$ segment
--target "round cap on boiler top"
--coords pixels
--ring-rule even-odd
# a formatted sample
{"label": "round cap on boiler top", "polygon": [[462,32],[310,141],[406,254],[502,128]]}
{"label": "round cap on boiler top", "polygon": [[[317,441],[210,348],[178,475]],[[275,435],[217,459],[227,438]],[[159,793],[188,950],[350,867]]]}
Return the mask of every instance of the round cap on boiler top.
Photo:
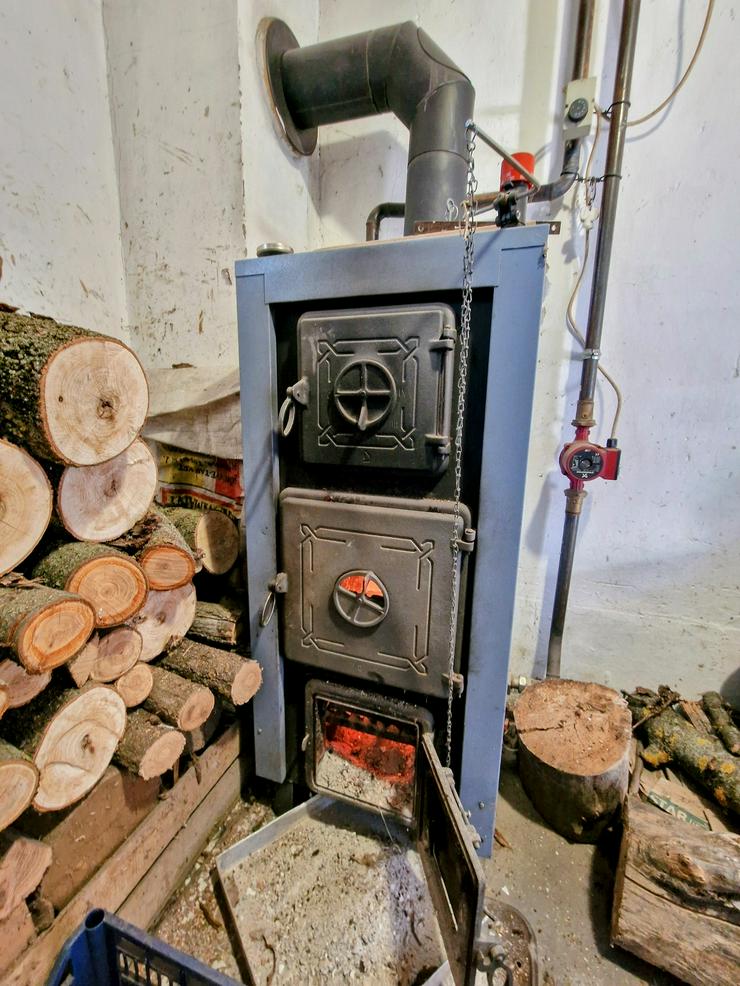
{"label": "round cap on boiler top", "polygon": [[[510,164],[504,160],[501,167],[500,186],[502,191],[516,183],[523,183],[528,184],[530,188],[532,183],[527,182],[523,175],[519,172]],[[512,156],[523,165],[525,170],[533,174],[535,167],[535,155],[528,152],[517,152]]]}

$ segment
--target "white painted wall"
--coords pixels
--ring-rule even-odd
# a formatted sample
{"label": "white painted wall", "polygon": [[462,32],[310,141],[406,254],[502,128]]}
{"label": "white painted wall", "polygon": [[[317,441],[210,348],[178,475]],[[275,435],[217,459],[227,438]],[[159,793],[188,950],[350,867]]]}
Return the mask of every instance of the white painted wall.
{"label": "white painted wall", "polygon": [[[412,17],[470,74],[477,88],[477,120],[509,145],[538,151],[538,173],[552,176],[558,164],[560,88],[569,67],[574,0],[531,0],[483,5],[477,0],[310,0],[202,0],[116,3],[102,0],[10,0],[0,7],[0,115],[5,143],[0,168],[0,254],[5,259],[0,299],[119,334],[130,323],[133,343],[149,363],[233,364],[237,357],[232,262],[266,239],[284,239],[301,249],[361,240],[367,211],[378,201],[404,198],[407,132],[389,116],[324,129],[318,156],[297,158],[279,141],[264,102],[253,39],[263,13],[286,18],[302,44]],[[690,81],[671,108],[648,126],[630,131],[606,318],[605,360],[624,385],[626,404],[619,438],[625,450],[621,480],[592,487],[583,519],[564,654],[564,673],[625,686],[669,682],[690,694],[733,678],[737,694],[740,495],[736,433],[740,400],[739,281],[734,270],[733,232],[740,219],[732,178],[740,153],[736,59],[739,31],[733,7],[718,3],[704,52]],[[579,366],[563,317],[584,242],[571,197],[556,210],[564,234],[550,243],[530,462],[512,670],[526,675],[543,669],[562,518],[564,482],[554,464],[574,409]],[[692,51],[703,19],[704,4],[644,0],[634,85],[635,113],[654,106],[672,86]],[[603,78],[600,101],[608,103],[620,6],[600,0],[593,70]],[[481,149],[477,165],[482,188],[497,185],[498,161]],[[613,398],[599,388],[599,419],[608,420]],[[106,84],[105,42],[111,99]]]}
{"label": "white painted wall", "polygon": [[127,335],[117,193],[106,76],[105,44],[99,0],[5,0],[0,6],[0,131],[3,137],[0,158],[0,254],[2,258],[1,301],[126,339]]}
{"label": "white painted wall", "polygon": [[[629,132],[605,328],[605,361],[621,382],[627,399],[619,436],[625,452],[620,482],[593,484],[582,521],[563,659],[563,674],[629,687],[667,682],[691,694],[724,683],[740,694],[738,614],[740,499],[736,426],[740,416],[739,293],[732,242],[740,211],[731,180],[740,154],[740,134],[734,123],[740,109],[735,56],[740,32],[731,6],[718,4],[703,55],[689,83],[671,108],[654,122]],[[563,25],[569,38],[576,3],[547,0],[488,5],[489,23],[479,0],[353,0],[321,0],[320,38],[326,38],[413,18],[469,73],[477,89],[476,120],[510,147],[538,151],[538,174],[553,175],[559,153],[557,109],[571,54],[562,55]],[[571,197],[555,212],[563,221],[563,235],[550,241],[511,671],[526,675],[543,672],[562,521],[564,481],[555,465],[559,447],[570,436],[580,365],[564,323],[565,304],[578,270],[583,240]],[[324,245],[361,238],[364,218],[375,202],[404,198],[406,139],[404,128],[392,119],[378,118],[325,129],[321,141],[321,232]],[[633,94],[635,116],[656,105],[670,90],[693,51],[703,18],[705,4],[643,2]],[[621,5],[600,3],[593,72],[612,71]],[[496,187],[499,163],[485,148],[477,156],[482,188]],[[600,386],[598,415],[604,439],[614,401]],[[600,86],[600,101],[609,104],[610,76]],[[398,235],[399,225],[388,224],[387,234]],[[599,152],[594,172],[604,163]]]}

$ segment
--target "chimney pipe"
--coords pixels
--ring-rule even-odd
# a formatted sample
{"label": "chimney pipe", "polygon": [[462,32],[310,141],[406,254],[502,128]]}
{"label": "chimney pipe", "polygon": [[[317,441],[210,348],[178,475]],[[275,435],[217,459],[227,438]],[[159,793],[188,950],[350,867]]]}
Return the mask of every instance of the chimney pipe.
{"label": "chimney pipe", "polygon": [[445,219],[448,198],[459,204],[465,196],[467,165],[465,124],[473,115],[475,92],[469,79],[419,27],[409,22],[301,48],[285,22],[268,18],[260,27],[264,43],[265,72],[273,105],[288,140],[299,153],[311,154],[316,144],[316,130],[319,126],[393,111],[410,132],[405,207],[405,235],[413,233],[415,222]]}

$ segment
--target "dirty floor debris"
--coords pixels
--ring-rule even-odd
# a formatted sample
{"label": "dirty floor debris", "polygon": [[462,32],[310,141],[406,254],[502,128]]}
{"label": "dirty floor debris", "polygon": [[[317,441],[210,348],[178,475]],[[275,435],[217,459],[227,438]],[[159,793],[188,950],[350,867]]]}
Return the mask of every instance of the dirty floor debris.
{"label": "dirty floor debris", "polygon": [[[568,843],[545,825],[524,792],[515,769],[503,767],[496,826],[513,848],[495,847],[496,860],[485,863],[488,892],[519,908],[528,917],[537,937],[541,986],[673,986],[679,981],[626,953],[608,946],[612,893],[612,875],[618,847],[605,841],[603,847]],[[165,941],[237,979],[241,978],[213,890],[213,869],[217,855],[273,818],[268,802],[255,798],[235,808],[212,838],[187,881],[172,900],[154,933]],[[281,986],[279,977],[273,977],[272,986]]]}

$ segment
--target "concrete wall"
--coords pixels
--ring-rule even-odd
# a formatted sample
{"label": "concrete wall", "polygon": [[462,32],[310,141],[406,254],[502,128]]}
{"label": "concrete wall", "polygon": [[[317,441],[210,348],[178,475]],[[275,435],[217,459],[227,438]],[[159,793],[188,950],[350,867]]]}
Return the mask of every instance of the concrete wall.
{"label": "concrete wall", "polygon": [[[734,54],[739,30],[731,8],[720,4],[694,75],[671,108],[650,123],[629,132],[605,328],[605,362],[622,384],[626,402],[618,437],[625,451],[620,482],[593,484],[582,522],[563,658],[563,674],[628,686],[668,682],[690,693],[725,682],[738,694],[738,543],[740,532],[737,426],[740,409],[740,366],[737,325],[740,296],[730,238],[740,215],[730,176],[740,151],[740,135],[732,122],[740,108]],[[496,6],[487,25],[476,1],[321,0],[320,37],[328,38],[408,18],[416,20],[469,73],[477,89],[476,120],[510,147],[537,151],[539,175],[553,175],[559,151],[557,114],[562,82],[570,65],[569,40],[576,3],[543,0]],[[583,232],[577,216],[580,200],[571,195],[553,214],[563,221],[563,235],[550,241],[512,666],[517,675],[543,672],[562,521],[564,481],[555,465],[559,447],[570,436],[580,365],[563,317],[583,249]],[[404,197],[406,133],[395,120],[378,118],[325,129],[321,142],[321,243],[332,244],[362,237],[363,218],[376,202]],[[693,51],[704,17],[704,4],[644,2],[633,91],[634,115],[651,109],[670,91]],[[598,97],[609,104],[621,5],[600,3],[593,72],[604,77]],[[499,162],[483,148],[477,158],[481,188],[496,187]],[[599,385],[600,438],[607,438],[614,398]],[[604,141],[595,158],[594,174],[602,174]],[[398,235],[399,224],[388,223],[387,235]],[[585,293],[577,311],[584,320]]]}
{"label": "concrete wall", "polygon": [[6,0],[0,6],[0,128],[3,146],[0,155],[0,255],[2,262],[0,301],[125,338],[127,334],[118,204],[106,74],[105,44],[99,0],[64,0],[55,4],[37,0]]}

